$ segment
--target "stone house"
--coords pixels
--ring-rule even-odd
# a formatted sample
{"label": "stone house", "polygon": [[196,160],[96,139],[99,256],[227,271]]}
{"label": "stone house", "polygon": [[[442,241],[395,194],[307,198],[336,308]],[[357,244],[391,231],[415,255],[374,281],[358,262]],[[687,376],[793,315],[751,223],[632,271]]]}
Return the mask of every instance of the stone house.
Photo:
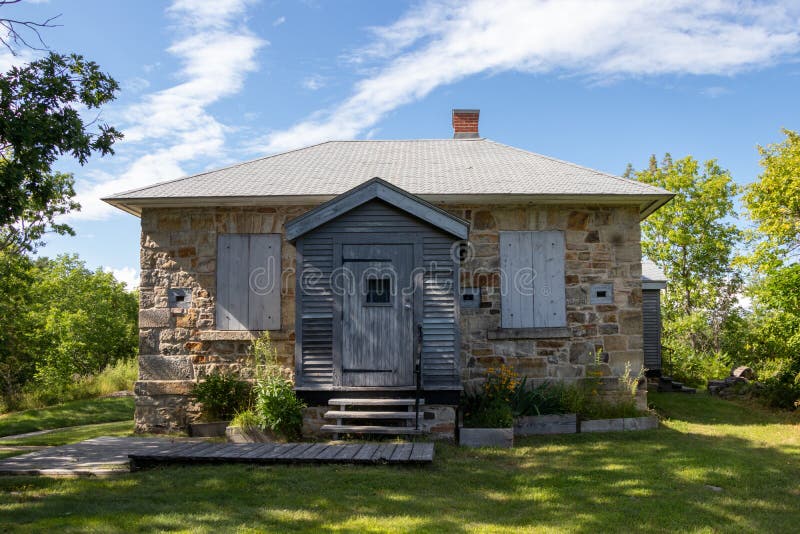
{"label": "stone house", "polygon": [[[141,219],[140,374],[136,387],[136,428],[141,431],[181,430],[199,414],[189,395],[192,386],[215,369],[249,375],[248,349],[251,340],[267,329],[286,367],[293,369],[297,393],[309,404],[305,432],[358,430],[351,406],[366,405],[404,411],[422,397],[421,431],[452,435],[459,395],[466,382],[482,377],[488,369],[504,363],[533,380],[580,380],[592,375],[614,385],[628,362],[636,370],[643,365],[642,269],[639,223],[673,196],[669,191],[511,147],[478,136],[478,110],[453,110],[454,139],[394,141],[332,141],[114,195],[103,200]],[[325,414],[337,423],[322,427]],[[341,408],[326,414],[328,403]]]}

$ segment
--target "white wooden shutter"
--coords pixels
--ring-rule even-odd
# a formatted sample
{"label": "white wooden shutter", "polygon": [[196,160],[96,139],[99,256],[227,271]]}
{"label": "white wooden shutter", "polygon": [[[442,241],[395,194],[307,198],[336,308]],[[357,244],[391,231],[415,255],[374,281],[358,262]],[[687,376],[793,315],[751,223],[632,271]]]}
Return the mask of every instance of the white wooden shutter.
{"label": "white wooden shutter", "polygon": [[538,231],[536,232],[500,232],[501,300],[501,319],[503,328],[558,327],[566,325],[564,265],[565,253],[564,234],[560,231]]}
{"label": "white wooden shutter", "polygon": [[216,309],[217,330],[274,330],[280,328],[281,267],[280,234],[223,234],[218,237]]}

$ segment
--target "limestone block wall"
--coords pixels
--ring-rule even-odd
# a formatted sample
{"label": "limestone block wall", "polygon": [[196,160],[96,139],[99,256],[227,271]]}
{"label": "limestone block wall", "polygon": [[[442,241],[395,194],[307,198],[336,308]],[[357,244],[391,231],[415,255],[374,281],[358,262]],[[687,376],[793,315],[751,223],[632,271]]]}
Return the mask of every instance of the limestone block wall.
{"label": "limestone block wall", "polygon": [[[461,309],[462,379],[468,380],[484,376],[487,369],[505,364],[515,368],[520,375],[535,378],[575,379],[590,376],[620,376],[629,361],[635,374],[643,365],[640,220],[637,208],[592,206],[572,207],[537,205],[505,206],[484,206],[447,207],[448,211],[469,221],[471,250],[462,266],[460,286],[481,288],[480,308]],[[493,339],[491,333],[501,330],[499,231],[534,231],[538,230],[562,230],[565,234],[565,274],[568,338],[547,338]],[[600,283],[613,283],[613,304],[591,304],[589,297],[590,285]],[[595,353],[600,348],[607,353],[607,360],[595,366]]]}
{"label": "limestone block wall", "polygon": [[[251,340],[258,334],[247,331],[216,331],[215,312],[217,237],[220,233],[283,233],[284,222],[307,211],[311,206],[243,208],[224,207],[144,209],[141,218],[142,229],[140,259],[141,265],[139,331],[140,374],[136,387],[136,429],[142,431],[170,431],[182,429],[199,416],[199,409],[188,396],[194,383],[217,368],[224,367],[246,378],[252,374],[247,353]],[[295,297],[295,248],[283,241],[281,248],[282,266],[281,330],[270,332],[283,364],[293,370]],[[170,307],[168,292],[170,288],[188,288],[192,299],[188,308]]]}

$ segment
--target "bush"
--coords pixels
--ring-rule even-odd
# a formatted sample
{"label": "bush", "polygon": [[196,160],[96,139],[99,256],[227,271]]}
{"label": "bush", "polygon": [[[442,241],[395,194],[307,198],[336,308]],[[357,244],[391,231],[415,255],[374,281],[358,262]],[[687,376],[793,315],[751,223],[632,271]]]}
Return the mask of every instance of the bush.
{"label": "bush", "polygon": [[763,387],[758,390],[756,394],[759,397],[770,407],[788,410],[794,410],[800,407],[800,383],[794,382],[782,381],[776,378],[763,381]]}
{"label": "bush", "polygon": [[490,368],[483,386],[479,392],[472,394],[466,394],[462,396],[462,405],[465,426],[473,428],[505,428],[513,426],[514,413],[512,407],[520,382],[515,372],[509,367],[504,365],[498,368]]}
{"label": "bush", "polygon": [[251,389],[248,383],[239,379],[231,374],[215,372],[206,377],[204,381],[195,385],[192,392],[193,397],[202,404],[202,410],[203,418],[209,421],[220,420],[229,420],[238,412],[249,406],[251,397]]}
{"label": "bush", "polygon": [[243,429],[260,428],[261,426],[261,420],[257,413],[252,409],[247,409],[237,413],[231,421],[229,426],[238,427]]}
{"label": "bush", "polygon": [[628,363],[624,374],[619,377],[619,396],[612,401],[598,395],[598,379],[588,378],[576,384],[546,381],[536,386],[528,386],[527,378],[519,379],[515,372],[506,366],[488,370],[485,383],[478,392],[462,394],[461,405],[465,426],[491,428],[513,426],[514,417],[574,413],[585,419],[595,419],[637,417],[643,413],[636,407],[635,397],[644,374],[643,368],[634,376]]}
{"label": "bush", "polygon": [[264,429],[268,429],[289,440],[299,438],[301,434],[303,412],[306,406],[296,395],[293,387],[293,383],[285,374],[278,362],[277,352],[272,343],[267,331],[260,338],[254,341],[251,350],[254,359],[256,370],[256,379],[254,389],[254,410],[259,420],[259,425]]}
{"label": "bush", "polygon": [[709,380],[720,379],[728,375],[732,366],[733,360],[728,354],[721,352],[708,352],[696,351],[687,346],[681,345],[673,345],[665,351],[663,368],[664,374],[669,376],[678,381],[691,386],[704,386]]}
{"label": "bush", "polygon": [[470,428],[505,428],[512,427],[514,423],[514,415],[509,404],[498,400],[495,400],[481,405],[479,409],[471,411],[465,411],[464,418],[464,426]]}
{"label": "bush", "polygon": [[293,389],[292,382],[280,376],[273,375],[257,379],[255,386],[255,410],[261,420],[261,426],[278,434],[289,440],[299,438],[301,433],[303,417],[304,403],[298,399]]}
{"label": "bush", "polygon": [[565,394],[564,390],[565,386],[561,383],[544,382],[539,385],[529,387],[527,383],[527,378],[523,378],[519,383],[513,395],[511,403],[512,411],[515,417],[524,416],[532,416],[558,414],[567,413],[563,400]]}

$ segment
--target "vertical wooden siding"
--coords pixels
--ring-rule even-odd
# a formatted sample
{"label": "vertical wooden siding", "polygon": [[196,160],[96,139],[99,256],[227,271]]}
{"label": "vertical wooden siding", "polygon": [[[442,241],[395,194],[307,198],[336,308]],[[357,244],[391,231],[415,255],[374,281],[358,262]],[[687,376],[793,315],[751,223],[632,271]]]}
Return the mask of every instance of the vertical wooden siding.
{"label": "vertical wooden siding", "polygon": [[566,325],[565,264],[565,245],[563,231],[501,231],[500,237],[501,297],[501,318],[503,328],[557,327]]}
{"label": "vertical wooden siding", "polygon": [[216,327],[221,330],[275,330],[280,328],[281,268],[281,236],[277,234],[222,234],[218,236]]}

